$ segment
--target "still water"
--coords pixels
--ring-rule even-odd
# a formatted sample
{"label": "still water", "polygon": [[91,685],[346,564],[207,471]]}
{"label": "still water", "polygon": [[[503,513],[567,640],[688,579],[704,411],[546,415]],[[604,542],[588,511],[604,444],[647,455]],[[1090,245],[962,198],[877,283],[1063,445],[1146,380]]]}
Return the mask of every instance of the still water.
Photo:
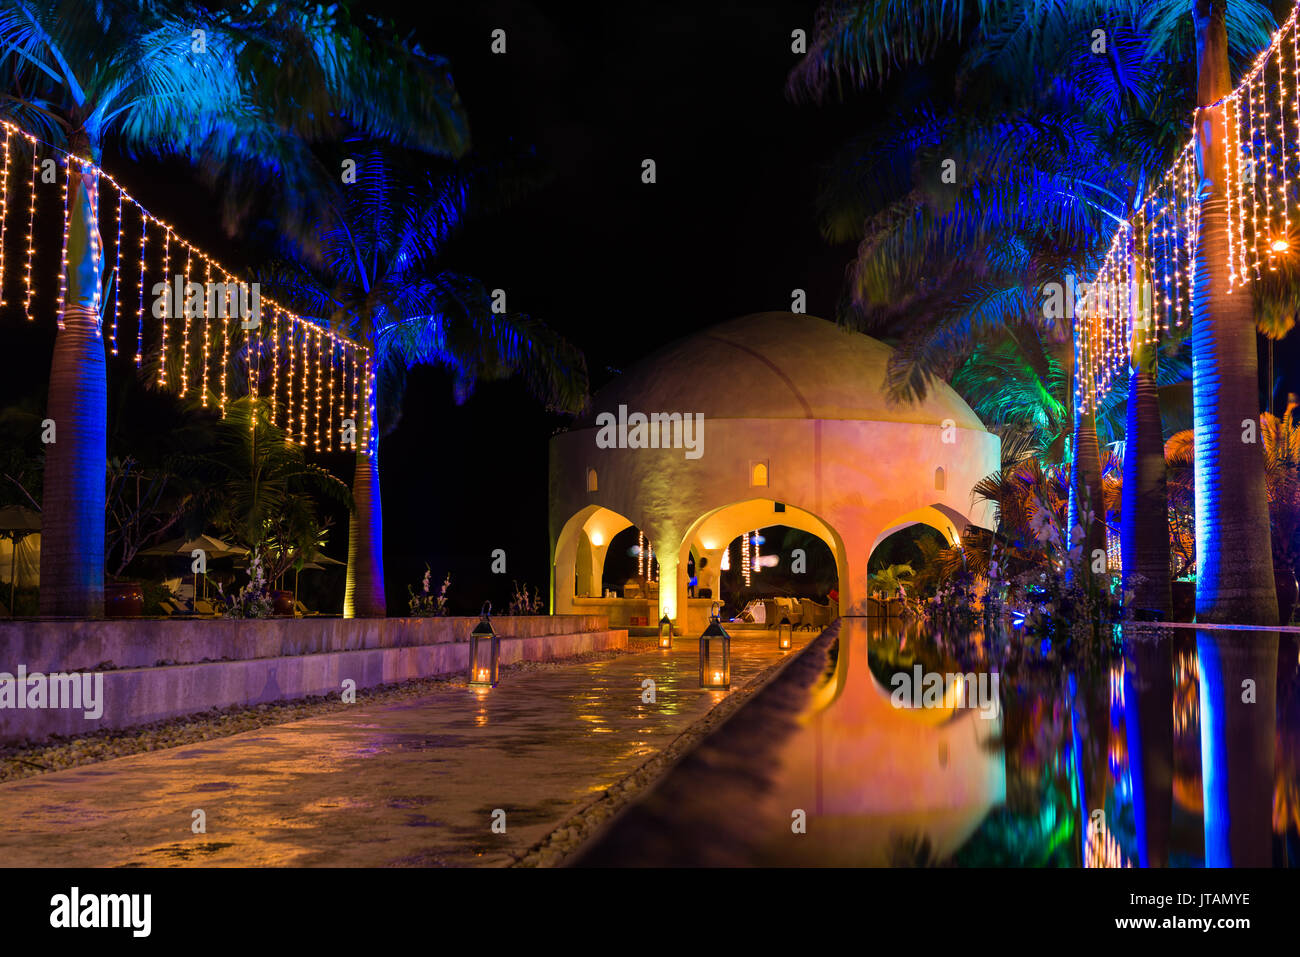
{"label": "still water", "polygon": [[[753,864],[1025,866],[1295,866],[1300,859],[1300,642],[1297,635],[1268,631],[1124,628],[1112,650],[1066,666],[1023,635],[975,631],[957,634],[925,624],[862,618],[843,620],[837,644],[792,732],[780,742],[764,802],[769,839],[752,848]],[[806,812],[806,830],[798,832],[798,811]]]}

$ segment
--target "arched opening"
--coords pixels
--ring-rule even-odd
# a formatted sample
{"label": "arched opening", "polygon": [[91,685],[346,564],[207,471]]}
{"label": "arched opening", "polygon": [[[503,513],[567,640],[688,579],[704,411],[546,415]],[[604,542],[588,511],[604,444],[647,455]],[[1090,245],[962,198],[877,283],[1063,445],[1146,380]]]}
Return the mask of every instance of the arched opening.
{"label": "arched opening", "polygon": [[868,614],[898,614],[902,611],[900,598],[928,597],[956,560],[961,560],[954,550],[960,545],[962,533],[970,523],[964,515],[945,505],[935,504],[914,510],[898,517],[876,537],[868,556],[867,569]]}
{"label": "arched opening", "polygon": [[633,525],[629,525],[618,533],[610,542],[606,552],[601,581],[603,595],[607,597],[632,598],[657,598],[659,578],[658,561],[654,553],[653,545],[640,529]]}
{"label": "arched opening", "polygon": [[940,491],[946,490],[946,474],[943,467],[936,467],[934,475],[934,486],[935,490]]}
{"label": "arched opening", "polygon": [[587,471],[587,490],[589,493],[598,491],[598,480],[597,471],[593,468],[589,468]]}
{"label": "arched opening", "polygon": [[[679,555],[679,592],[687,612],[685,627],[689,633],[705,627],[712,601],[721,600],[728,618],[742,615],[747,606],[754,621],[737,626],[765,628],[778,597],[794,623],[827,624],[840,614],[840,593],[847,591],[848,562],[844,542],[837,532],[814,514],[789,503],[778,503],[769,499],[751,499],[712,510],[694,522],[686,533]],[[696,584],[690,588],[692,569]]]}
{"label": "arched opening", "polygon": [[718,575],[713,577],[719,588],[712,597],[723,602],[723,613],[730,619],[771,626],[787,615],[794,625],[812,625],[829,616],[817,613],[829,606],[831,593],[837,591],[838,571],[834,553],[826,542],[811,532],[783,525],[772,525],[744,532],[727,545]]}
{"label": "arched opening", "polygon": [[750,483],[751,487],[768,487],[768,467],[766,462],[757,462],[752,464],[751,471],[751,479]]}
{"label": "arched opening", "polygon": [[648,627],[658,620],[659,569],[653,546],[629,518],[610,509],[593,505],[580,510],[566,522],[557,539],[552,568],[552,609],[555,614],[593,614],[608,615],[611,628]]}

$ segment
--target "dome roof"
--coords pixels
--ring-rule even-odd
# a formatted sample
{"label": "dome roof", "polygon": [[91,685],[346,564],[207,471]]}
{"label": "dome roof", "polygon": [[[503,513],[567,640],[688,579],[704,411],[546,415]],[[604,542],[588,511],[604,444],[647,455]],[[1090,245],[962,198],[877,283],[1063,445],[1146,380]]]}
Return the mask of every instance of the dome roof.
{"label": "dome roof", "polygon": [[925,400],[914,404],[891,404],[884,391],[887,365],[893,349],[879,341],[817,317],[772,311],[733,319],[673,343],[642,360],[594,395],[591,410],[581,424],[591,426],[596,414],[627,404],[629,411],[703,412],[706,419],[745,418],[798,418],[866,420],[937,425],[950,418],[960,427],[983,430],[983,425],[962,398],[946,383],[934,380]]}

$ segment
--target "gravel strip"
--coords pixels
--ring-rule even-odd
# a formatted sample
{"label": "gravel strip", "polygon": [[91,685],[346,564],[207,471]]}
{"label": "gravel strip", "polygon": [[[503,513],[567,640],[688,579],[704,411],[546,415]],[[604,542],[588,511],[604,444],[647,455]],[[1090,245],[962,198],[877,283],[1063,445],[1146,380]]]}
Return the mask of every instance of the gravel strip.
{"label": "gravel strip", "polygon": [[681,761],[694,752],[698,745],[772,682],[784,669],[800,657],[796,655],[778,660],[757,674],[682,732],[670,745],[653,756],[593,801],[574,813],[545,838],[516,859],[512,867],[555,867],[571,862],[590,838],[597,835],[607,822],[650,791]]}
{"label": "gravel strip", "polygon": [[[92,764],[128,755],[184,746],[368,704],[381,704],[415,698],[451,688],[466,687],[464,674],[452,674],[356,690],[356,704],[343,704],[338,693],[249,706],[233,706],[123,729],[111,729],[75,737],[58,737],[36,744],[0,746],[0,782],[16,780],[54,771]],[[502,676],[550,670],[655,650],[658,644],[652,639],[629,639],[628,649],[588,652],[565,658],[517,663],[501,666]]]}

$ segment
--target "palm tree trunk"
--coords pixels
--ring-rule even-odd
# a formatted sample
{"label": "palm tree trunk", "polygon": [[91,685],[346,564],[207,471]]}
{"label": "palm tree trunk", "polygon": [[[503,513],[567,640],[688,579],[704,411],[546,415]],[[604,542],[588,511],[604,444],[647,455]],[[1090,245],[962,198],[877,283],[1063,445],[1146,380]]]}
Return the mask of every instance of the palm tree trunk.
{"label": "palm tree trunk", "polygon": [[[1072,461],[1067,534],[1072,534],[1075,526],[1083,526],[1084,535],[1081,562],[1085,579],[1090,575],[1096,552],[1099,548],[1104,556],[1106,547],[1105,507],[1103,496],[1099,446],[1095,423],[1095,412],[1089,409],[1076,414]],[[1085,510],[1092,513],[1092,521],[1086,521]]]}
{"label": "palm tree trunk", "polygon": [[106,424],[106,366],[95,301],[99,275],[91,241],[98,243],[96,222],[91,202],[92,177],[84,175],[75,179],[69,213],[68,270],[62,329],[57,333],[51,368],[47,417],[54,422],[55,441],[46,447],[40,564],[40,613],[45,616],[103,617],[104,609]]}
{"label": "palm tree trunk", "polygon": [[1228,213],[1224,183],[1223,104],[1211,106],[1231,91],[1227,54],[1224,0],[1194,0],[1198,79],[1198,171],[1202,190],[1199,234],[1197,238],[1192,333],[1195,454],[1195,505],[1198,565],[1196,615],[1197,621],[1275,625],[1278,611],[1273,574],[1263,452],[1258,436],[1259,405],[1255,323],[1251,296],[1244,289],[1231,294],[1228,285]]}
{"label": "palm tree trunk", "polygon": [[353,487],[354,508],[349,521],[348,562],[343,617],[386,617],[386,606],[384,594],[382,513],[377,454],[369,455],[363,450],[358,452]]}
{"label": "palm tree trunk", "polygon": [[[1121,561],[1125,590],[1133,592],[1129,605],[1135,618],[1168,620],[1172,613],[1166,464],[1157,388],[1158,347],[1153,334],[1155,326],[1149,301],[1144,294],[1149,279],[1140,258],[1134,255],[1130,315],[1135,316],[1131,345],[1132,363],[1128,387],[1121,507]],[[1144,237],[1136,229],[1131,239],[1136,250],[1144,247]]]}

